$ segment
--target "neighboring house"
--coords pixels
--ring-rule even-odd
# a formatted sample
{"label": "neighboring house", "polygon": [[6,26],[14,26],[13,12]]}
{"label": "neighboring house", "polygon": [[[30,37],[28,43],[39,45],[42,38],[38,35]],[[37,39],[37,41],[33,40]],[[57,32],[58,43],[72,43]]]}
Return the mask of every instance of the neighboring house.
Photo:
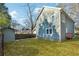
{"label": "neighboring house", "polygon": [[36,34],[36,26],[33,30],[33,34],[37,35]]}
{"label": "neighboring house", "polygon": [[27,34],[31,34],[31,30],[29,29],[25,29],[21,31],[23,32],[21,33]]}
{"label": "neighboring house", "polygon": [[[62,10],[64,9],[53,7],[49,8],[45,7],[37,22],[36,23],[36,37],[39,38],[46,38],[47,39],[48,38],[50,40],[59,40],[60,41],[66,39],[67,36],[70,36],[71,39],[74,35],[74,21],[67,15],[65,11]],[[39,8],[38,13],[40,10]]]}
{"label": "neighboring house", "polygon": [[[2,28],[3,33],[3,37],[4,41],[15,41],[15,30],[11,28]],[[1,29],[0,28],[0,30],[1,30]],[[2,35],[1,34],[1,36],[2,36]]]}
{"label": "neighboring house", "polygon": [[17,30],[16,29],[15,34],[31,34],[31,30],[29,29],[25,29],[23,30]]}
{"label": "neighboring house", "polygon": [[36,34],[36,31],[33,31],[33,34]]}

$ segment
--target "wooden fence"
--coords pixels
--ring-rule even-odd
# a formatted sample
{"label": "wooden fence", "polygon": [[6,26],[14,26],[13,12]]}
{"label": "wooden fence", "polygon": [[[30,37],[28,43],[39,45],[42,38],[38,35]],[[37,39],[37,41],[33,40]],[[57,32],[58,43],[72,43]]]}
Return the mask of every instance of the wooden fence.
{"label": "wooden fence", "polygon": [[36,36],[36,34],[15,34],[15,39],[20,39],[31,38],[35,38]]}

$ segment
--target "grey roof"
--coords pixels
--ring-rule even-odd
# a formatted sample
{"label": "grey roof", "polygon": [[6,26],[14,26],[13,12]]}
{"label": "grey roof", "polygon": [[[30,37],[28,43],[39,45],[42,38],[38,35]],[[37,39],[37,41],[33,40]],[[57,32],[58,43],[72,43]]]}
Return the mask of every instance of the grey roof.
{"label": "grey roof", "polygon": [[7,29],[16,30],[10,27],[6,27],[2,28],[0,26],[0,31],[2,29],[3,30]]}

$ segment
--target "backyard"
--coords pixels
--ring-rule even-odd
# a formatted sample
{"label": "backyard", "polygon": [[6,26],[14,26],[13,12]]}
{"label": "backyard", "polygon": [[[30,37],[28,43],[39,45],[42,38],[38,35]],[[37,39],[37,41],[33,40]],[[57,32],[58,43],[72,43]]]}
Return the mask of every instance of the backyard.
{"label": "backyard", "polygon": [[9,42],[5,43],[5,55],[8,56],[18,56],[16,55],[21,56],[79,56],[79,39],[77,38],[71,39],[73,40],[68,40],[61,42],[56,42],[42,39],[39,39],[39,40],[35,38],[26,38],[28,39],[15,40],[17,41]]}

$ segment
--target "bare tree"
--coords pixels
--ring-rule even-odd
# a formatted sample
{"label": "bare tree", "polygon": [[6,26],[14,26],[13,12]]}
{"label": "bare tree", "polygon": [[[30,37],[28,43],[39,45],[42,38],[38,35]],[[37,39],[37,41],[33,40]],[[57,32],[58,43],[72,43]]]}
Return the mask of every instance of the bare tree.
{"label": "bare tree", "polygon": [[37,17],[35,20],[35,24],[34,25],[33,20],[32,16],[33,18],[32,14],[31,10],[32,11],[30,6],[31,5],[27,4],[29,14],[29,18],[31,25],[31,34],[33,34],[33,30],[36,26],[36,23],[42,13],[44,9],[44,7],[42,8]]}
{"label": "bare tree", "polygon": [[58,4],[58,8],[59,7],[63,8],[66,12],[76,23],[75,22],[76,27],[79,27],[79,3],[60,3],[62,4]]}

